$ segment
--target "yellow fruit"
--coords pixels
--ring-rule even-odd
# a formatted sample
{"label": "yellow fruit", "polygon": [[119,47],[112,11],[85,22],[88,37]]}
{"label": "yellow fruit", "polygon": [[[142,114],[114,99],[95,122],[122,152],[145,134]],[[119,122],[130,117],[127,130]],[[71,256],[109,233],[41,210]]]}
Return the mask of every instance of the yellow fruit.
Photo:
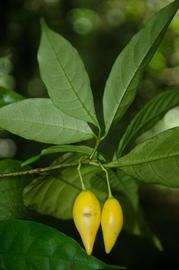
{"label": "yellow fruit", "polygon": [[102,210],[101,219],[101,223],[105,248],[106,253],[110,253],[118,237],[123,225],[123,214],[121,206],[117,199],[110,197],[105,202]]}
{"label": "yellow fruit", "polygon": [[75,225],[81,237],[83,243],[85,247],[87,254],[89,255],[92,253],[93,247],[98,229],[99,229],[101,216],[101,211],[100,204],[94,193],[88,190],[87,190],[80,192],[80,193],[75,200],[73,207],[73,217]]}

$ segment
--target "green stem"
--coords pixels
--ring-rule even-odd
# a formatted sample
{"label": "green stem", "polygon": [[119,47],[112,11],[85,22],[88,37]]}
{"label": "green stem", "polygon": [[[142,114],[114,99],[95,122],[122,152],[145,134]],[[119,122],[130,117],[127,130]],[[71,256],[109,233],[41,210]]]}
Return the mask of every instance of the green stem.
{"label": "green stem", "polygon": [[86,189],[83,179],[81,172],[81,160],[80,158],[77,169],[79,176],[81,184],[81,186],[82,190],[86,190]]}
{"label": "green stem", "polygon": [[98,124],[98,131],[99,131],[98,135],[96,139],[96,143],[92,152],[89,158],[91,161],[94,156],[98,148],[101,141],[101,128]]}
{"label": "green stem", "polygon": [[[72,163],[66,163],[50,166],[45,167],[41,168],[37,168],[28,170],[14,172],[6,173],[2,173],[0,174],[0,178],[7,177],[13,177],[17,176],[35,174],[39,174],[54,170],[60,169],[61,168],[70,167],[79,166],[79,161]],[[103,171],[107,172],[107,168],[111,168],[122,167],[119,163],[115,162],[107,163],[102,165],[102,164],[97,161],[99,160],[80,160],[81,164],[89,164],[89,165],[103,168]]]}
{"label": "green stem", "polygon": [[0,178],[5,177],[9,177],[13,176],[13,177],[17,176],[33,174],[39,174],[41,173],[50,171],[58,169],[67,167],[76,166],[79,164],[77,163],[72,163],[68,164],[60,164],[52,166],[50,166],[42,168],[37,168],[29,170],[15,172],[0,174]]}
{"label": "green stem", "polygon": [[101,142],[99,138],[97,138],[95,146],[89,158],[91,161],[94,156],[97,150],[100,143]]}
{"label": "green stem", "polygon": [[109,176],[108,171],[101,163],[100,165],[101,169],[105,172],[106,176],[106,179],[108,191],[108,196],[109,198],[112,197],[111,186],[110,188]]}

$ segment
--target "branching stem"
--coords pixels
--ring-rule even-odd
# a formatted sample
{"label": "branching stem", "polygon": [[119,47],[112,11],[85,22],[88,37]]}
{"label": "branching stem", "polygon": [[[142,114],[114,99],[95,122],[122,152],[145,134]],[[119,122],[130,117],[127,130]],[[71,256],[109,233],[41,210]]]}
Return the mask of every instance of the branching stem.
{"label": "branching stem", "polygon": [[99,128],[99,133],[97,138],[96,139],[96,143],[92,152],[89,158],[91,160],[92,160],[95,154],[96,153],[99,146],[102,141],[104,140],[105,136],[101,137],[101,128],[99,125],[98,130]]}
{"label": "branching stem", "polygon": [[[41,168],[37,168],[28,170],[14,172],[4,173],[0,173],[0,178],[7,177],[12,177],[25,175],[38,174],[44,173],[50,171],[56,170],[62,168],[69,167],[73,167],[77,166],[78,172],[80,172],[79,161],[75,161],[77,162],[70,163],[66,163],[55,165],[53,165]],[[108,168],[114,168],[119,167],[118,163],[107,163],[103,164],[101,163],[97,160],[81,159],[80,161],[81,165],[80,166],[83,164],[99,167],[101,167],[102,170],[105,171],[106,175],[108,174],[107,169]],[[107,175],[107,179],[109,178]]]}

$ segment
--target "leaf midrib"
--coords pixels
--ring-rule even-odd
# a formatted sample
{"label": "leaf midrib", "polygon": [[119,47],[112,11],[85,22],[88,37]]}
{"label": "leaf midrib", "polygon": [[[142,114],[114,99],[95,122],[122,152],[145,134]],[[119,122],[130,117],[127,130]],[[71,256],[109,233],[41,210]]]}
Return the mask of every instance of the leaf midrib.
{"label": "leaf midrib", "polygon": [[46,31],[46,30],[45,28],[46,35],[51,48],[52,48],[52,50],[54,53],[57,60],[58,65],[59,65],[67,79],[70,86],[73,91],[80,102],[83,108],[90,117],[92,121],[92,122],[96,123],[96,120],[93,115],[90,114],[90,112],[85,105],[78,94],[73,86],[69,77],[65,71],[64,67],[63,66],[58,60],[58,56],[54,47],[51,42],[51,40],[47,32]]}
{"label": "leaf midrib", "polygon": [[[168,159],[170,158],[179,156],[179,151],[178,153],[170,154],[166,155],[168,156],[162,155],[161,156],[154,158],[150,158],[147,160],[140,161],[140,160],[136,162],[130,161],[129,161],[125,163],[125,162],[124,160],[123,162],[121,157],[121,165],[120,164],[120,159],[119,162],[112,163],[110,164],[115,164],[120,166],[118,167],[123,167],[132,166],[130,165],[136,166],[141,164],[145,164],[150,162],[154,162],[159,160]],[[124,163],[126,164],[122,165]]]}
{"label": "leaf midrib", "polygon": [[[88,133],[81,129],[75,129],[68,127],[66,127],[58,125],[52,124],[50,122],[46,125],[49,126],[53,126],[51,127],[66,129],[66,130],[79,131],[81,133],[92,135],[92,133],[89,133],[88,131]],[[33,124],[42,125],[40,126],[44,126],[47,124],[42,124],[42,123],[37,121],[37,122],[30,121],[26,121],[17,119],[11,119],[11,121],[15,121],[15,122],[19,121],[28,123]],[[8,119],[4,118],[1,118],[0,116],[0,119],[4,120],[4,121]]]}
{"label": "leaf midrib", "polygon": [[[160,33],[157,38],[156,38],[152,44],[152,45],[147,52],[147,54],[143,57],[141,61],[137,67],[137,68],[133,74],[132,78],[129,81],[127,86],[126,87],[124,92],[123,93],[122,97],[116,107],[116,109],[114,109],[114,115],[113,119],[115,119],[119,109],[119,107],[123,100],[126,92],[129,88],[132,83],[134,79],[138,72],[139,73],[143,71],[139,70],[140,67],[148,56],[155,43],[156,41],[157,43],[157,41],[164,30],[170,23],[173,17],[174,16],[172,16],[169,22],[164,26],[160,32]],[[143,31],[144,27],[143,29],[140,31]],[[124,49],[125,51],[125,48]],[[111,122],[112,124],[112,121]],[[110,129],[110,126],[109,127]]]}

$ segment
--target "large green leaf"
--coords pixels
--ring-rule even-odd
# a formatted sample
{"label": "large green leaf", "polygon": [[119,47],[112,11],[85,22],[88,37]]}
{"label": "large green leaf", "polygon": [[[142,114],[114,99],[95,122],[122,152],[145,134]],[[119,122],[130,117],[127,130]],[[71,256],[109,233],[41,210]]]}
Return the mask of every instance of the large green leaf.
{"label": "large green leaf", "polygon": [[159,121],[167,111],[176,106],[179,105],[179,90],[177,89],[178,90],[173,90],[165,92],[159,95],[146,104],[133,119],[126,130],[119,144],[116,155],[118,157],[122,154],[125,149],[132,141],[134,142],[136,138],[144,132],[149,129]]}
{"label": "large green leaf", "polygon": [[48,226],[30,221],[15,220],[0,221],[0,269],[9,270],[58,270],[68,270],[72,269],[76,270],[111,269],[125,269],[122,267],[108,265],[92,256],[88,256],[76,241],[55,229],[48,227]]}
{"label": "large green leaf", "polygon": [[113,121],[117,120],[119,121],[130,105],[134,99],[136,94],[136,90],[140,80],[142,73],[144,69],[151,59],[158,47],[169,25],[179,6],[179,2],[175,1],[157,13],[146,25],[128,44],[116,60],[113,66],[105,87],[103,101],[104,117],[106,129],[106,133],[107,133]]}
{"label": "large green leaf", "polygon": [[118,170],[114,171],[110,170],[110,179],[111,187],[114,192],[116,191],[123,196],[127,197],[127,198],[135,211],[137,211],[139,205],[138,190],[138,185],[135,179],[126,174],[122,171]]}
{"label": "large green leaf", "polygon": [[[31,177],[29,176],[20,176],[16,177],[6,177],[0,178],[0,220],[7,218],[14,217],[21,218],[27,216],[27,211],[24,206],[22,197],[22,193],[25,186],[30,183]],[[0,162],[0,173],[7,173],[17,171],[21,171],[22,169],[20,165],[21,164],[19,161],[13,160],[3,160],[1,161]]]}
{"label": "large green leaf", "polygon": [[54,154],[64,152],[69,152],[69,153],[73,152],[85,154],[90,155],[92,152],[93,150],[94,149],[88,146],[82,145],[58,145],[56,146],[52,146],[42,150],[40,154],[37,155],[32,157],[25,161],[21,164],[23,166],[28,165],[36,161],[42,157],[46,155]]}
{"label": "large green leaf", "polygon": [[8,104],[13,103],[15,102],[23,99],[23,97],[14,91],[12,90],[7,89],[3,87],[0,87],[0,107],[4,106]]}
{"label": "large green leaf", "polygon": [[126,173],[144,182],[149,183],[156,183],[172,187],[179,187],[179,127],[177,127],[163,132],[156,136],[149,139],[135,147],[130,153],[122,157],[115,162],[110,163],[108,167],[119,167]]}
{"label": "large green leaf", "polygon": [[92,93],[91,91],[89,79],[84,66],[76,49],[64,38],[60,35],[53,31],[48,28],[44,21],[42,23],[42,35],[38,54],[38,58],[41,76],[47,88],[50,97],[56,106],[65,113],[73,117],[90,122],[96,125],[98,125],[96,117],[95,112]]}
{"label": "large green leaf", "polygon": [[86,122],[71,117],[65,114],[56,108],[53,104],[50,99],[40,98],[34,98],[21,101],[5,106],[0,109],[0,126],[5,129],[11,132],[27,139],[46,143],[57,144],[71,143],[89,139],[93,137],[94,135]]}

